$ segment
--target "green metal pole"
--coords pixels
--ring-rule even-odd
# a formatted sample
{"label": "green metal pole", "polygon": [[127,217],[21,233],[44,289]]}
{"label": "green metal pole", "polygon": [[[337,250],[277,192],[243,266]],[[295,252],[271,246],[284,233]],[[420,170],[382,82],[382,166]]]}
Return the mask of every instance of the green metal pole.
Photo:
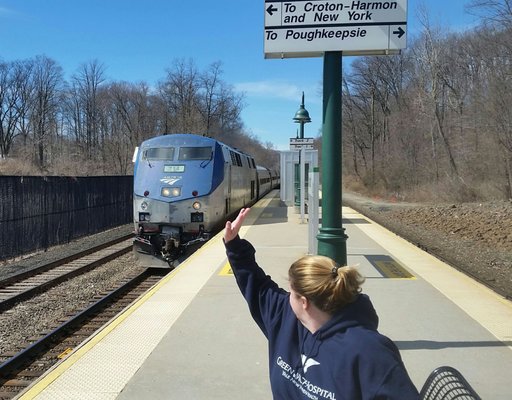
{"label": "green metal pole", "polygon": [[[295,164],[296,169],[295,170],[295,182],[296,188],[295,197],[295,201],[294,205],[296,206],[300,206],[301,204],[301,157],[302,153],[303,152],[299,151],[299,159],[298,164]],[[302,139],[304,138],[304,122],[302,121],[301,120],[300,125],[299,138]],[[303,105],[304,101],[304,99],[302,103]]]}
{"label": "green metal pole", "polygon": [[317,236],[318,242],[318,254],[326,256],[331,258],[341,265],[347,265],[347,258],[346,241],[348,237],[342,225],[342,175],[341,171],[342,165],[342,156],[341,152],[342,144],[341,136],[342,130],[342,118],[341,114],[342,108],[341,94],[342,84],[342,52],[326,52],[324,56],[323,85],[323,109],[321,177],[322,181],[322,225]]}

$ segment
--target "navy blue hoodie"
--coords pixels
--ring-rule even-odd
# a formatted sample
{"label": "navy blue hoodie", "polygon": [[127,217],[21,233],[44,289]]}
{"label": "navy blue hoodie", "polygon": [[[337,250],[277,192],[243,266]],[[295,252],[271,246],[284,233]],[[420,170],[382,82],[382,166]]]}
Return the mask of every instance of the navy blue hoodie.
{"label": "navy blue hoodie", "polygon": [[271,386],[274,399],[286,400],[297,399],[338,400],[379,399],[419,399],[418,392],[412,383],[401,360],[398,350],[392,341],[377,332],[378,317],[368,296],[360,294],[354,302],[346,306],[329,321],[312,335],[296,317],[290,306],[288,292],[280,288],[255,262],[255,248],[247,241],[238,237],[225,244],[229,261],[233,270],[238,285],[248,304],[252,316],[269,341],[269,366]]}

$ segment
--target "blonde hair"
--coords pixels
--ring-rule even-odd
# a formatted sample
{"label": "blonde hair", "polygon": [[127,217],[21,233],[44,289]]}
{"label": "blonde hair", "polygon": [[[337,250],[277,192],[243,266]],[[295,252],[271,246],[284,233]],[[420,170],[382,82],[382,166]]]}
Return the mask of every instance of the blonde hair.
{"label": "blonde hair", "polygon": [[355,268],[346,266],[341,267],[333,260],[324,256],[305,256],[294,262],[291,266],[288,273],[290,285],[294,291],[310,300],[313,304],[321,310],[330,314],[334,313],[355,300],[357,296],[361,291],[361,286],[364,281],[364,277]]}

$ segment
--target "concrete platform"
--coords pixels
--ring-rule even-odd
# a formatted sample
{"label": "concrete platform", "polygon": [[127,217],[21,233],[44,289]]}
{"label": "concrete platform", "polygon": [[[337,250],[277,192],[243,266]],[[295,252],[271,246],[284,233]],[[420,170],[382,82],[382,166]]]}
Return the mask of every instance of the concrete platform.
{"label": "concrete platform", "polygon": [[[268,378],[268,361],[266,341],[250,316],[227,265],[221,234],[209,242],[118,318],[113,321],[23,394],[22,399],[256,399],[271,399]],[[380,318],[380,331],[396,341],[413,382],[420,389],[431,370],[442,365],[451,365],[461,372],[483,399],[505,400],[511,398],[509,384],[512,368],[512,303],[506,300],[345,206],[343,210],[344,224],[349,238],[347,243],[349,264],[358,266],[367,279],[362,288],[372,299]],[[280,202],[276,191],[254,206],[240,234],[255,245],[258,263],[283,287],[287,287],[287,271],[290,264],[307,252],[308,224],[300,224],[300,215]]]}

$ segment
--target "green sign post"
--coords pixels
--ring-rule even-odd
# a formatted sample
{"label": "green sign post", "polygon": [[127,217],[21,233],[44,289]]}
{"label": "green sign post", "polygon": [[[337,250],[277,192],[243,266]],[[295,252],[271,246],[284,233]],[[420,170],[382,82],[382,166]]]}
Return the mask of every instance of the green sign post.
{"label": "green sign post", "polygon": [[347,265],[347,251],[345,230],[342,226],[342,175],[341,171],[342,159],[342,142],[341,138],[342,116],[341,110],[342,104],[342,52],[326,52],[324,56],[323,77],[323,114],[322,137],[322,160],[321,164],[322,178],[322,224],[317,236],[318,242],[318,253],[331,258],[341,265]]}

